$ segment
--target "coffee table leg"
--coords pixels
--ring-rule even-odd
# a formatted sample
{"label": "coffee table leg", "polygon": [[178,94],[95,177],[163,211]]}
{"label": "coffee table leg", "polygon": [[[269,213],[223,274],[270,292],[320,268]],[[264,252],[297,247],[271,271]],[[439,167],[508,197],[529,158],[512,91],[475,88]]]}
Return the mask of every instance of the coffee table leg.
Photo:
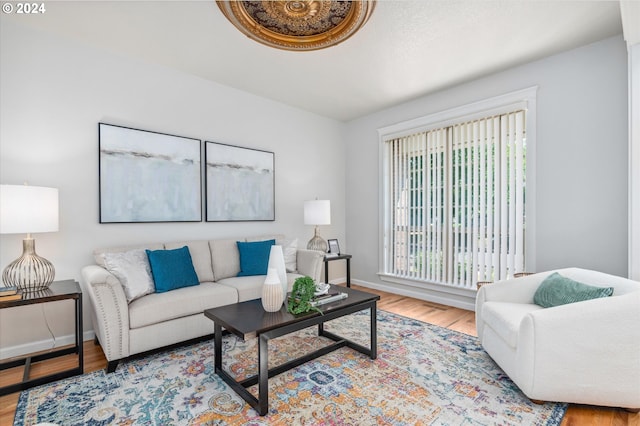
{"label": "coffee table leg", "polygon": [[214,361],[215,371],[217,372],[222,370],[222,328],[219,323],[215,322],[214,325],[214,357],[215,357]]}
{"label": "coffee table leg", "polygon": [[373,306],[370,307],[370,333],[371,353],[370,358],[373,360],[377,358],[377,304],[374,302]]}
{"label": "coffee table leg", "polygon": [[269,339],[263,334],[259,336],[259,344],[258,361],[259,365],[258,390],[258,396],[259,414],[262,416],[267,414],[269,409],[268,400],[268,341]]}

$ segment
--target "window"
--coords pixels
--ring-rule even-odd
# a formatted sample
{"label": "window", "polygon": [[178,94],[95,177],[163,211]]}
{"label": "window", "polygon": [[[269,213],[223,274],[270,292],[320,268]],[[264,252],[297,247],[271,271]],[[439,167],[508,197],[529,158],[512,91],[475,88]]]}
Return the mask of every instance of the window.
{"label": "window", "polygon": [[493,281],[506,278],[526,270],[527,260],[527,178],[527,101],[477,112],[472,116],[436,121],[420,128],[386,133],[381,139],[383,179],[382,276],[473,289],[477,281]]}

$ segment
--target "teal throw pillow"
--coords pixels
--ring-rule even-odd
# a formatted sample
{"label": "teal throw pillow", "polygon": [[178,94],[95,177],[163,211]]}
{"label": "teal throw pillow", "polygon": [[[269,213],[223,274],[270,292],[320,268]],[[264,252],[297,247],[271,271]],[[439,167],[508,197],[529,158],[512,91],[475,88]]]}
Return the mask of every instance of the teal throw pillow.
{"label": "teal throw pillow", "polygon": [[554,272],[545,279],[540,285],[534,295],[534,303],[545,308],[551,307],[598,298],[607,297],[613,295],[613,287],[598,287],[592,286],[578,282]]}
{"label": "teal throw pillow", "polygon": [[236,275],[239,276],[267,275],[267,272],[271,246],[275,245],[275,239],[252,242],[243,242],[237,241],[237,245],[240,257],[240,267],[241,271]]}
{"label": "teal throw pillow", "polygon": [[185,246],[181,248],[170,250],[146,250],[157,294],[158,293],[165,292],[180,288],[198,285],[199,281],[198,277],[193,266],[192,259],[188,247]]}

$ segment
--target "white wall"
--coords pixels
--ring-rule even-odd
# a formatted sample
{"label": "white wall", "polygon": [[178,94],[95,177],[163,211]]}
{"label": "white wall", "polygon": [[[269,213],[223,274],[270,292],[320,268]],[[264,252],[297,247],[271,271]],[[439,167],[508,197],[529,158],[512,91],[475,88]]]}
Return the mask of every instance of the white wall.
{"label": "white wall", "polygon": [[[332,201],[332,226],[320,227],[324,238],[337,238],[345,245],[345,188],[343,132],[344,124],[189,75],[98,50],[54,36],[25,28],[7,19],[2,19],[0,70],[0,182],[4,184],[28,184],[60,188],[60,232],[35,235],[38,254],[52,261],[56,268],[56,279],[81,279],[80,268],[93,262],[91,253],[94,248],[139,243],[254,235],[276,232],[299,238],[303,247],[313,234],[312,227],[303,225],[303,201],[317,197]],[[98,121],[276,152],[276,221],[270,222],[130,224],[98,224]],[[0,358],[32,350],[36,341],[44,349],[52,345],[44,317],[58,339],[73,334],[73,306],[70,301],[39,306],[0,310]],[[0,242],[0,269],[21,254],[23,235],[2,235]],[[89,302],[85,300],[85,330],[92,330]],[[331,278],[345,274],[332,266]]]}
{"label": "white wall", "polygon": [[[625,45],[621,37],[614,37],[451,88],[350,122],[347,128],[347,238],[352,256],[352,274],[356,282],[378,288],[388,287],[378,279],[378,168],[378,128],[525,88],[537,85],[537,118],[536,175],[537,199],[535,211],[537,222],[536,242],[538,263],[532,266],[537,272],[571,265],[627,276],[627,146],[627,62]],[[396,291],[437,301],[448,295],[417,291],[413,288],[396,286]],[[453,305],[472,308],[473,300],[450,300]]]}
{"label": "white wall", "polygon": [[629,169],[629,253],[629,278],[640,281],[640,42],[632,45],[628,45],[629,79]]}

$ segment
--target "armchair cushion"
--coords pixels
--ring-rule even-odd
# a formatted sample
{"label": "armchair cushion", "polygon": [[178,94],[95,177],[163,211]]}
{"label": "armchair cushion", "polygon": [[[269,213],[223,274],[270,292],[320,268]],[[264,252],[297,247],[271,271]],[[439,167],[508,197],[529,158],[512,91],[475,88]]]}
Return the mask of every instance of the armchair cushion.
{"label": "armchair cushion", "polygon": [[546,308],[598,298],[611,296],[613,293],[613,287],[597,287],[584,284],[561,275],[556,271],[542,281],[534,295],[534,303]]}
{"label": "armchair cushion", "polygon": [[501,330],[501,336],[510,347],[516,348],[517,344],[519,331],[522,320],[527,314],[543,308],[534,304],[509,303],[503,302],[487,302],[484,306],[483,310],[484,320],[488,326],[495,330]]}

